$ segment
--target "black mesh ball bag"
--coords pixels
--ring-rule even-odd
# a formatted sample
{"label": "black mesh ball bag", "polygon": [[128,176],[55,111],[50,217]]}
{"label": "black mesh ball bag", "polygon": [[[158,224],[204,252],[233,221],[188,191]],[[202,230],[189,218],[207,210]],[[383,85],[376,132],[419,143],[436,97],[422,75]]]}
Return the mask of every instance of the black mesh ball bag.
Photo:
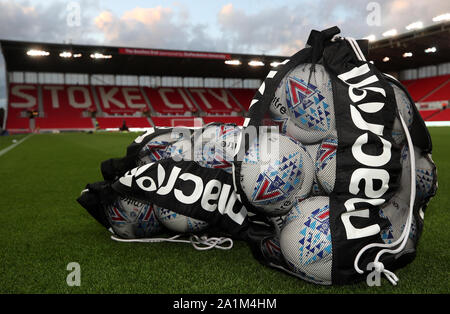
{"label": "black mesh ball bag", "polygon": [[[253,98],[244,127],[258,133],[258,141],[246,140],[244,131],[235,163],[234,180],[240,199],[249,211],[264,213],[273,224],[273,231],[254,235],[250,242],[257,258],[263,263],[317,284],[347,284],[367,279],[367,283],[383,273],[394,285],[399,280],[393,272],[414,259],[427,205],[436,192],[437,186],[436,168],[431,158],[431,137],[407,90],[392,76],[382,73],[367,59],[368,41],[339,37],[339,28],[335,27],[320,32],[312,31],[305,48],[295,54],[270,71]],[[276,153],[263,158],[264,147],[275,141],[279,144]]]}

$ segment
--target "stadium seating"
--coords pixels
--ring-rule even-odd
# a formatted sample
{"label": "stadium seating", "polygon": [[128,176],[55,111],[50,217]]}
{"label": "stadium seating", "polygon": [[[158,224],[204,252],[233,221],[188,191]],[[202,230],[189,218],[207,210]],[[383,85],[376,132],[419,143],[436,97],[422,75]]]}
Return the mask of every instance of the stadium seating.
{"label": "stadium seating", "polygon": [[29,114],[26,112],[38,110],[38,89],[37,85],[29,84],[10,84],[9,89],[9,96],[6,129],[12,132],[28,132],[30,129]]}
{"label": "stadium seating", "polygon": [[427,121],[450,121],[450,109],[446,109],[439,112],[428,118],[427,117]]}
{"label": "stadium seating", "polygon": [[[448,96],[450,93],[450,85],[448,85],[450,81],[450,75],[444,75],[435,77],[423,78],[414,80],[402,81],[402,82],[407,88],[413,100],[417,102],[422,101],[432,101],[428,99],[430,98],[436,100],[446,100],[450,99]],[[444,99],[437,99],[441,97],[444,97]],[[438,91],[439,93],[437,96],[435,95]]]}
{"label": "stadium seating", "polygon": [[137,86],[96,86],[95,89],[102,111],[107,114],[112,115],[131,115],[139,111],[147,111],[149,108],[140,88]]}
{"label": "stadium seating", "polygon": [[35,127],[41,130],[49,129],[68,130],[93,129],[94,127],[91,117],[83,116],[83,112],[95,111],[96,106],[89,86],[46,85],[40,86],[42,95],[42,104],[44,113],[40,117],[35,119]]}
{"label": "stadium seating", "polygon": [[450,77],[449,80],[430,95],[422,100],[425,102],[430,102],[437,101],[450,100]]}
{"label": "stadium seating", "polygon": [[227,89],[246,111],[248,111],[249,106],[252,99],[256,91],[255,89],[234,88]]}
{"label": "stadium seating", "polygon": [[[8,111],[6,128],[13,132],[30,132],[32,127],[41,130],[90,130],[96,127],[103,129],[117,129],[121,127],[124,119],[128,128],[147,128],[153,126],[163,126],[167,127],[180,126],[200,126],[211,122],[234,123],[242,126],[244,119],[244,113],[247,111],[256,89],[232,88],[225,89],[215,88],[184,88],[166,87],[154,88],[134,86],[108,86],[9,84],[9,92]],[[407,81],[403,82],[409,89],[414,99],[423,99],[421,105],[425,110],[419,111],[424,120],[437,121],[444,119],[449,119],[448,110],[440,112],[441,104],[432,103],[442,101],[446,103],[450,98],[450,75]],[[39,111],[39,115],[30,123],[29,114],[33,111]],[[96,118],[91,117],[92,112],[97,112]],[[150,112],[150,119],[142,114]],[[426,102],[434,105],[429,107]]]}
{"label": "stadium seating", "polygon": [[420,110],[419,112],[423,119],[426,120],[434,115],[440,111],[440,109],[434,109],[430,110]]}
{"label": "stadium seating", "polygon": [[210,114],[230,114],[233,112],[242,112],[242,109],[239,105],[233,98],[225,89],[213,88],[188,88],[189,93],[196,104],[200,107],[203,112]]}
{"label": "stadium seating", "polygon": [[186,112],[197,112],[197,109],[190,99],[186,91],[182,88],[154,88],[144,87],[143,89],[147,96],[150,102],[153,109],[157,112],[163,114],[183,114]]}

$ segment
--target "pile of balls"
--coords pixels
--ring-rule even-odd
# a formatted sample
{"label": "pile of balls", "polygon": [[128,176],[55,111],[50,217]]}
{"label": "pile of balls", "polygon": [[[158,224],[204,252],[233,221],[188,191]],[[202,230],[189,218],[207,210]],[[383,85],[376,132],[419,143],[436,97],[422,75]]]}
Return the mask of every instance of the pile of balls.
{"label": "pile of balls", "polygon": [[[241,165],[241,184],[249,203],[263,210],[268,216],[276,216],[280,234],[269,240],[279,244],[283,257],[292,271],[304,279],[316,283],[331,284],[332,245],[329,218],[329,197],[335,187],[336,173],[336,156],[339,143],[336,128],[331,79],[322,65],[316,64],[314,73],[310,71],[311,64],[302,64],[293,69],[279,84],[270,108],[271,119],[279,126],[280,134],[271,135],[273,140],[279,143],[278,154],[271,154],[265,159],[261,154],[261,140],[252,144]],[[406,221],[409,204],[409,193],[401,190],[408,188],[410,178],[409,155],[405,135],[400,121],[397,117],[393,126],[392,136],[395,143],[403,147],[401,161],[403,167],[401,189],[380,211],[380,216],[388,218],[391,223],[388,229],[383,229],[380,235],[385,243],[391,243],[398,239],[405,225],[395,225]],[[433,178],[433,163],[429,157],[422,156],[417,151],[416,155],[417,185],[417,196],[424,199],[431,193]],[[409,128],[413,121],[412,105],[407,95],[399,88],[392,83],[399,112]],[[410,236],[412,240],[416,235],[415,222],[413,219]]]}

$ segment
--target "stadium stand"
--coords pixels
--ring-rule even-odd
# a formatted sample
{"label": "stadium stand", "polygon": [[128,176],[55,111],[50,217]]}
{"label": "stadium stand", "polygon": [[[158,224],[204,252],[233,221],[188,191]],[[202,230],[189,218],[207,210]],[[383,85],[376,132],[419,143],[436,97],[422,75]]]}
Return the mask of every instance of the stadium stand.
{"label": "stadium stand", "polygon": [[247,112],[252,99],[257,89],[232,88],[227,89],[231,94],[241,105]]}
{"label": "stadium stand", "polygon": [[[243,113],[243,108],[247,108],[255,89],[189,88],[155,88],[132,86],[105,86],[33,84],[10,84],[9,89],[8,119],[7,128],[13,131],[19,131],[26,132],[31,130],[29,111],[39,111],[39,115],[33,119],[33,128],[41,130],[73,130],[94,129],[95,125],[98,129],[117,129],[121,127],[124,121],[129,128],[147,128],[153,126],[199,126],[203,123],[217,122],[242,124],[244,120]],[[143,116],[151,110],[155,113],[148,116]],[[201,117],[195,116],[197,112]]]}
{"label": "stadium stand", "polygon": [[110,115],[132,115],[139,111],[144,111],[149,109],[148,105],[139,87],[137,86],[96,86],[95,89],[102,111]]}
{"label": "stadium stand", "polygon": [[426,120],[431,117],[438,113],[439,111],[440,113],[440,109],[434,109],[430,110],[420,110],[419,112],[423,119]]}
{"label": "stadium stand", "polygon": [[189,98],[187,92],[182,88],[154,88],[144,87],[143,89],[149,100],[153,109],[157,112],[163,114],[183,114],[186,112],[197,112],[197,109]]}
{"label": "stadium stand", "polygon": [[[116,129],[121,127],[124,121],[129,128],[145,128],[153,126],[197,126],[201,123],[220,122],[242,124],[244,120],[242,108],[247,108],[255,89],[247,89],[231,90],[217,88],[207,89],[155,88],[132,86],[109,86],[14,84],[9,85],[9,95],[7,129],[18,132],[27,132],[31,130],[29,112],[34,111],[39,111],[39,115],[34,118],[33,128],[41,130],[71,130],[94,129],[95,125],[100,129]],[[151,110],[155,113],[148,116],[143,116]],[[92,113],[97,113],[93,120]],[[197,112],[201,117],[194,116]],[[198,110],[196,104],[200,104]]]}
{"label": "stadium stand", "polygon": [[432,122],[441,121],[450,121],[450,109],[445,109],[437,112],[437,113],[426,119],[426,121],[434,121]]}
{"label": "stadium stand", "polygon": [[189,93],[196,104],[200,107],[202,111],[208,114],[230,114],[233,112],[241,112],[242,109],[233,98],[225,89],[213,88],[188,88]]}
{"label": "stadium stand", "polygon": [[42,95],[42,106],[43,110],[39,117],[35,118],[35,127],[41,130],[52,130],[56,129],[63,130],[74,130],[93,129],[94,125],[92,119],[85,113],[95,110],[95,104],[89,86],[46,85],[39,85]]}
{"label": "stadium stand", "polygon": [[[413,100],[417,102],[424,101],[448,100],[450,92],[448,83],[450,82],[450,75],[445,75],[443,76],[438,76],[418,79],[414,80],[402,81],[402,82],[407,88]],[[438,99],[443,96],[445,98]],[[437,92],[441,91],[441,93]]]}
{"label": "stadium stand", "polygon": [[450,100],[450,76],[449,78],[445,83],[440,85],[439,87],[435,89],[433,93],[423,99],[424,102],[430,102],[437,101]]}
{"label": "stadium stand", "polygon": [[30,120],[29,118],[30,112],[38,110],[38,89],[37,85],[29,84],[15,84],[11,83],[9,86],[9,90],[8,113],[6,125],[6,129],[12,132],[30,132]]}

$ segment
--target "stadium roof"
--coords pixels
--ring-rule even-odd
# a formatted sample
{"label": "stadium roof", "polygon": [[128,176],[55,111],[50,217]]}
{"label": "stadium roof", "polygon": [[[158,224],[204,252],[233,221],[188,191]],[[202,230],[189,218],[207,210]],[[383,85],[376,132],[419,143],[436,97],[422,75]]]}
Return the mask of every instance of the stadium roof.
{"label": "stadium roof", "polygon": [[[238,78],[264,78],[271,68],[270,63],[275,62],[281,62],[287,57],[279,56],[273,56],[242,54],[190,51],[167,50],[153,49],[63,44],[0,40],[2,50],[8,71],[54,72],[65,73],[117,74],[160,76],[205,77]],[[237,65],[224,64],[226,60],[239,60],[241,64]],[[249,61],[260,61],[265,65],[259,66],[249,66]],[[70,58],[60,56],[63,51],[67,57],[71,52]]]}
{"label": "stadium roof", "polygon": [[[287,56],[276,56],[173,50],[102,46],[48,43],[0,40],[1,47],[8,71],[108,74],[119,74],[161,76],[201,77],[242,78],[264,78],[271,68],[270,63],[283,61]],[[369,43],[369,57],[381,71],[390,73],[424,66],[450,62],[450,22],[445,22]],[[27,54],[31,49],[36,54],[47,52],[47,56],[31,56]],[[239,60],[240,65],[233,65],[225,64],[226,60]],[[250,61],[261,61],[264,66],[249,66]],[[63,52],[71,52],[71,57],[66,58],[59,56]],[[426,53],[424,49],[436,47],[436,52]],[[412,52],[412,57],[403,57],[403,53]],[[383,61],[387,56],[390,61]]]}
{"label": "stadium roof", "polygon": [[[369,60],[372,60],[379,70],[386,72],[397,72],[401,70],[416,68],[443,63],[450,62],[450,21],[444,23],[436,24],[425,28],[405,33],[370,43],[369,48]],[[425,49],[436,47],[436,52],[425,53]],[[409,57],[404,57],[403,54],[409,52],[413,55]],[[384,62],[383,59],[388,56],[389,61]]]}

